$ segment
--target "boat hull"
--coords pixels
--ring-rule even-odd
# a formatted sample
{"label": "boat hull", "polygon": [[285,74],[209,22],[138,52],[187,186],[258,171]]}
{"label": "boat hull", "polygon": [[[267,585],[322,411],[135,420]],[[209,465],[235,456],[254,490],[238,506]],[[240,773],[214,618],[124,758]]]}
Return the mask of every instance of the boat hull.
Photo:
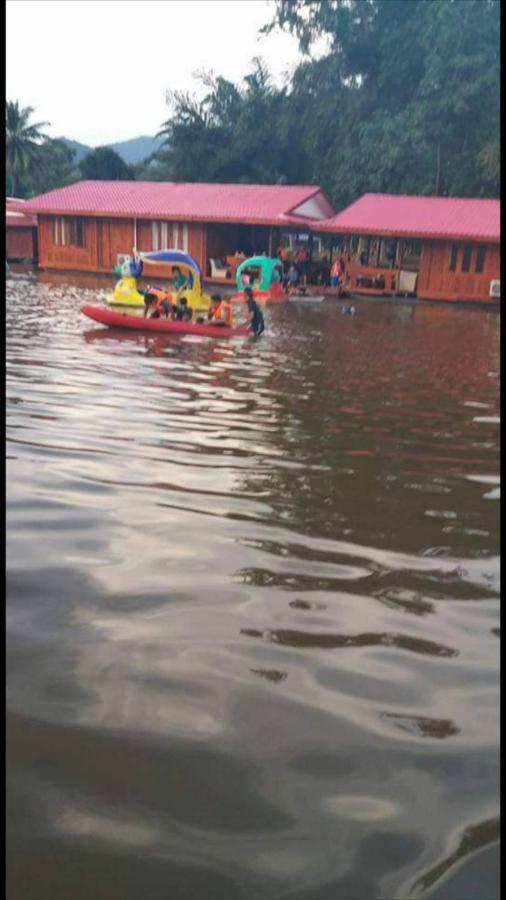
{"label": "boat hull", "polygon": [[167,319],[156,319],[137,316],[85,304],[80,310],[84,315],[92,320],[109,327],[127,329],[138,331],[172,334],[191,334],[218,338],[240,336],[246,336],[250,333],[247,327],[230,328],[189,322],[175,321]]}

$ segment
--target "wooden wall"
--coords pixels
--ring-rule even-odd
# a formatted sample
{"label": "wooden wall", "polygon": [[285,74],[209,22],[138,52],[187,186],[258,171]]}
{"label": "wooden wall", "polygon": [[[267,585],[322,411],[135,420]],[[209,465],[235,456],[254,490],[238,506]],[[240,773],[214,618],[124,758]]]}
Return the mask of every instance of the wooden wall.
{"label": "wooden wall", "polygon": [[492,302],[489,293],[491,280],[500,279],[500,248],[498,244],[486,244],[483,273],[476,273],[476,254],[480,244],[476,243],[472,244],[469,272],[462,272],[462,261],[464,242],[456,242],[458,248],[455,271],[450,271],[449,265],[452,241],[423,241],[417,289],[417,296],[422,299],[453,301],[475,301]]}
{"label": "wooden wall", "polygon": [[55,217],[51,216],[39,215],[38,220],[39,254],[39,267],[44,268],[83,271],[102,271],[98,258],[98,245],[97,218],[85,218],[85,247],[63,246],[53,245],[53,222]]}
{"label": "wooden wall", "polygon": [[[123,253],[131,253],[135,243],[134,219],[122,219],[91,217],[85,218],[85,247],[65,246],[56,246],[53,242],[53,216],[39,216],[39,265],[43,268],[112,273],[117,263],[117,255]],[[183,224],[186,224],[188,232],[188,251],[197,261],[205,273],[206,255],[206,226],[199,223],[180,223],[177,233],[177,247],[183,250],[182,232]],[[153,250],[151,221],[138,220],[136,225],[137,241],[137,249],[147,251]],[[153,265],[145,272],[145,276],[160,279],[170,277],[170,271],[166,265]],[[172,228],[172,224],[168,222],[168,246],[174,246],[175,234]]]}
{"label": "wooden wall", "polygon": [[37,252],[37,229],[34,227],[24,227],[20,226],[10,227],[6,226],[6,260],[32,260],[36,258]]}

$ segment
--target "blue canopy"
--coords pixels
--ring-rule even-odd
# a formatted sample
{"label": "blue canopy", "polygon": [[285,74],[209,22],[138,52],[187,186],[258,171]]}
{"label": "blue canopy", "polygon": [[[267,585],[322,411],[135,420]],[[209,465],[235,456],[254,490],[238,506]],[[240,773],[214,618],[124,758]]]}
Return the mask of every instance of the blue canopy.
{"label": "blue canopy", "polygon": [[196,271],[202,283],[203,277],[202,272],[198,263],[193,257],[183,251],[175,249],[146,252],[139,252],[140,258],[146,262],[161,263],[167,263],[175,265],[183,265]]}

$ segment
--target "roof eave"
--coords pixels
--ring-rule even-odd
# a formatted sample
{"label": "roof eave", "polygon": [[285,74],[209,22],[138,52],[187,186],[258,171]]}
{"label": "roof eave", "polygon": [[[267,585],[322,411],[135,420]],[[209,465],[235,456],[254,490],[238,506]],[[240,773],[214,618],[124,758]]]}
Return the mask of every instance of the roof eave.
{"label": "roof eave", "polygon": [[500,243],[500,236],[496,235],[477,235],[458,233],[436,232],[428,233],[415,230],[399,229],[395,230],[377,229],[369,227],[347,226],[326,226],[322,225],[320,228],[314,227],[312,230],[323,233],[357,235],[386,237],[407,238],[425,240],[471,241],[483,243]]}
{"label": "roof eave", "polygon": [[274,226],[281,227],[285,225],[296,225],[300,224],[309,227],[312,221],[303,217],[293,216],[251,217],[253,216],[237,217],[218,215],[214,216],[164,214],[157,212],[141,212],[93,211],[77,209],[72,210],[55,208],[50,209],[38,207],[30,207],[29,212],[34,215],[51,216],[73,216],[87,218],[99,218],[152,220],[178,222],[192,222],[206,224],[218,223]]}

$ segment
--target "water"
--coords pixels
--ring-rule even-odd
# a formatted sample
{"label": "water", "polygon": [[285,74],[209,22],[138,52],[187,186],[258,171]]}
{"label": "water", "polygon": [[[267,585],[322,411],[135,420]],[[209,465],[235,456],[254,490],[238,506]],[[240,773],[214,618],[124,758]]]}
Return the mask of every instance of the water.
{"label": "water", "polygon": [[370,898],[498,898],[499,414],[499,315],[482,310],[359,301],[356,317],[344,317],[330,300],[313,307],[282,304],[267,313],[268,334],[260,342],[126,335],[106,331],[81,317],[78,306],[101,293],[88,282],[81,288],[48,277],[7,280],[8,585],[7,633],[8,897],[60,900],[231,898],[235,900],[366,900]]}

